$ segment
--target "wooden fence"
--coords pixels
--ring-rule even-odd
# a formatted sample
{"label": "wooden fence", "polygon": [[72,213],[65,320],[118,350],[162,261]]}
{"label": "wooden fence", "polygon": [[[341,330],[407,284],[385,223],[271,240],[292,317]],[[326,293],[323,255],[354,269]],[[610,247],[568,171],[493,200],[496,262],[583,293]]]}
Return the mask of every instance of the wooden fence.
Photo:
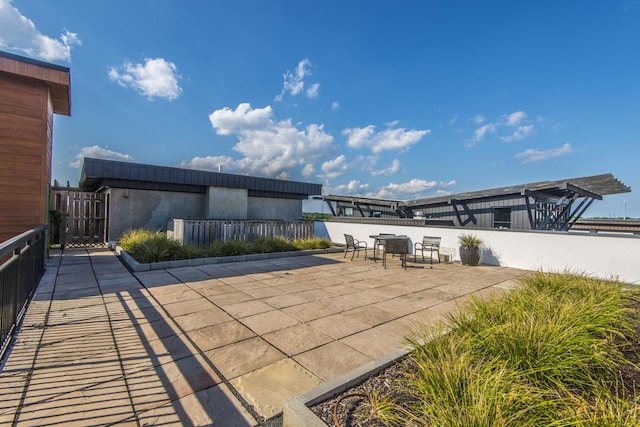
{"label": "wooden fence", "polygon": [[105,244],[107,217],[107,195],[103,193],[84,192],[77,188],[67,187],[51,187],[50,198],[50,243],[71,247],[98,246]]}
{"label": "wooden fence", "polygon": [[168,236],[183,243],[205,246],[214,241],[241,240],[254,240],[261,237],[282,237],[289,240],[302,239],[310,239],[314,237],[314,221],[289,221],[241,220],[197,220],[173,219],[168,226]]}

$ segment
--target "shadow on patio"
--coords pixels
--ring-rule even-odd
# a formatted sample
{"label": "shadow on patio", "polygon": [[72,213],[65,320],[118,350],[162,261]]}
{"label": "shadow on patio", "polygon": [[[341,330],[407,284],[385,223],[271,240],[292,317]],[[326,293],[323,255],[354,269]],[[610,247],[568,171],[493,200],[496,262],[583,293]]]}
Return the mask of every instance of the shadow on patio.
{"label": "shadow on patio", "polygon": [[73,420],[79,424],[184,425],[257,425],[281,413],[283,401],[401,347],[405,333],[415,324],[436,321],[472,294],[483,295],[507,288],[512,279],[527,272],[499,267],[465,267],[458,264],[435,264],[433,269],[417,268],[402,269],[399,262],[390,262],[387,269],[370,260],[344,260],[341,253],[159,270],[130,274],[111,250],[69,250],[51,259],[12,350],[0,374],[4,399],[0,411],[0,422],[45,425],[67,424]]}

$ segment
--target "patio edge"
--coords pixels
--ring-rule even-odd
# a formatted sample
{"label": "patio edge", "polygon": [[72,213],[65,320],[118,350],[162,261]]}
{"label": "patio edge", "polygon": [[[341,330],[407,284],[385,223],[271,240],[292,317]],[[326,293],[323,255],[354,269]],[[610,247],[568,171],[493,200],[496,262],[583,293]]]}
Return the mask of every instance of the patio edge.
{"label": "patio edge", "polygon": [[300,395],[285,401],[283,408],[283,427],[328,427],[323,421],[309,409],[309,407],[328,399],[362,382],[369,377],[379,372],[395,363],[400,359],[409,354],[409,350],[405,349],[399,349],[373,361],[367,363],[335,379],[322,384]]}

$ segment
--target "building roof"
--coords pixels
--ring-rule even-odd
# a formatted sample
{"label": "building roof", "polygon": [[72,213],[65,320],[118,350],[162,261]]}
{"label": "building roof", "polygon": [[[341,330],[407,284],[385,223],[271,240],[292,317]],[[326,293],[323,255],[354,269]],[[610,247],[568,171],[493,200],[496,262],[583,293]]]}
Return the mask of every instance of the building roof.
{"label": "building roof", "polygon": [[570,192],[582,197],[587,197],[595,199],[602,199],[602,196],[630,192],[631,188],[623,184],[611,174],[603,174],[591,176],[552,181],[546,181],[498,188],[478,191],[459,193],[450,195],[407,201],[333,195],[327,195],[315,198],[329,202],[339,202],[343,204],[349,203],[355,205],[385,207],[392,209],[400,209],[404,208],[413,209],[436,205],[447,205],[454,201],[462,201],[513,195],[521,196],[536,193],[542,193],[551,197],[561,197]]}
{"label": "building roof", "polygon": [[460,193],[451,195],[429,198],[405,202],[399,202],[399,206],[405,206],[410,208],[438,204],[448,204],[451,200],[455,200],[459,201],[513,195],[524,195],[528,192],[536,192],[561,197],[568,189],[581,195],[598,199],[603,198],[601,196],[630,192],[631,188],[625,185],[617,179],[611,174],[603,174],[591,176],[552,181],[545,181],[498,188],[479,191]]}
{"label": "building roof", "polygon": [[69,116],[71,107],[70,76],[70,72],[69,68],[16,55],[0,51],[0,72],[14,75],[19,77],[41,81],[49,87],[54,113]]}
{"label": "building roof", "polygon": [[123,162],[99,159],[85,158],[81,174],[80,187],[85,191],[96,191],[104,187],[184,192],[199,193],[206,193],[208,187],[219,187],[239,189],[248,189],[248,196],[296,199],[306,199],[312,195],[321,194],[321,184],[317,184],[215,172]]}

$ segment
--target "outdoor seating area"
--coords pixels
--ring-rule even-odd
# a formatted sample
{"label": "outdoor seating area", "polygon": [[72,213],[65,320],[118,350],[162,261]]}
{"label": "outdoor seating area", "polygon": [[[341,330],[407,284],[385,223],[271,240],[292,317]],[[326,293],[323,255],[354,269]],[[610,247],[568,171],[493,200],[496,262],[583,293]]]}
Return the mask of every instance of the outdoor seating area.
{"label": "outdoor seating area", "polygon": [[515,279],[527,271],[493,266],[468,267],[455,263],[435,264],[433,269],[407,269],[405,274],[397,275],[404,265],[387,260],[385,269],[363,257],[345,261],[345,254],[336,253],[223,264],[194,266],[130,273],[112,250],[102,249],[76,249],[52,254],[19,332],[0,373],[0,423],[17,425],[65,424],[77,420],[90,420],[91,424],[234,425],[258,426],[281,413],[284,401],[402,347],[407,331],[419,324],[435,322],[474,295],[482,297],[511,288]]}
{"label": "outdoor seating area", "polygon": [[[364,259],[367,260],[367,250],[372,249],[372,256],[369,258],[376,262],[381,258],[383,267],[386,269],[387,263],[387,254],[392,258],[396,256],[400,259],[402,268],[406,270],[409,251],[412,242],[408,236],[389,233],[381,233],[368,236],[373,240],[373,245],[369,248],[368,243],[363,240],[356,239],[353,235],[345,234],[345,246],[343,258],[346,258],[347,252],[352,252],[351,260],[353,261],[355,255],[359,255],[359,250],[364,250],[365,254]],[[421,242],[417,242],[413,244],[413,260],[414,264],[418,262],[417,256],[419,251],[422,263],[425,263],[425,251],[428,251],[430,264],[432,267],[435,253],[437,262],[440,263],[440,250],[441,238],[432,236],[424,236]]]}

